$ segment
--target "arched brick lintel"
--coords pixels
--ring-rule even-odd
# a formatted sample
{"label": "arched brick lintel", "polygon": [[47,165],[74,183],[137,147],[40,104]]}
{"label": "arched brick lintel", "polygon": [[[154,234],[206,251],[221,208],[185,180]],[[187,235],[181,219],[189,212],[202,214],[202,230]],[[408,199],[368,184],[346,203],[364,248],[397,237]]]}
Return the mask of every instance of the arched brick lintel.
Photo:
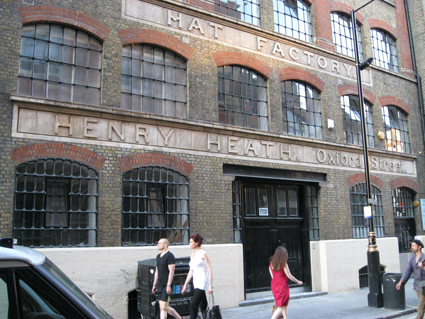
{"label": "arched brick lintel", "polygon": [[272,68],[267,65],[263,62],[251,56],[245,54],[234,52],[218,52],[213,54],[213,57],[218,67],[222,66],[231,65],[238,65],[248,67],[260,73],[267,79],[269,79],[272,72]]}
{"label": "arched brick lintel", "polygon": [[[330,12],[342,12],[346,14],[350,15],[350,19],[351,17],[351,10],[355,9],[354,8],[344,3],[333,1],[332,0],[329,4],[330,8]],[[356,12],[356,16],[357,22],[361,25],[363,25],[365,20],[364,16],[363,16],[358,12]]]}
{"label": "arched brick lintel", "polygon": [[393,191],[394,189],[401,188],[407,188],[411,190],[415,193],[419,192],[418,191],[418,184],[414,181],[404,177],[400,177],[392,180],[389,182],[390,189]]}
{"label": "arched brick lintel", "polygon": [[168,49],[182,56],[187,60],[189,59],[193,52],[193,48],[176,38],[165,33],[157,31],[145,29],[138,29],[134,28],[132,29],[128,29],[117,31],[123,46],[124,45],[128,45],[142,43],[147,43],[157,45]]}
{"label": "arched brick lintel", "polygon": [[[341,85],[337,88],[340,95],[340,96],[349,95],[358,95],[358,87],[355,85],[350,85]],[[365,100],[366,100],[373,105],[375,103],[376,99],[376,97],[369,91],[365,89],[363,89],[363,95]]]}
{"label": "arched brick lintel", "polygon": [[285,68],[280,71],[280,81],[293,80],[297,80],[302,81],[308,83],[314,87],[320,92],[323,92],[325,85],[325,83],[317,77],[311,73],[307,71],[295,68]]}
{"label": "arched brick lintel", "polygon": [[158,153],[140,153],[122,157],[118,159],[118,163],[122,172],[125,172],[134,168],[144,166],[163,166],[175,170],[188,177],[189,177],[193,169],[192,165],[186,162],[175,157],[164,154]]}
{"label": "arched brick lintel", "polygon": [[[348,187],[351,187],[359,183],[365,183],[366,181],[365,175],[364,173],[361,173],[350,176],[346,180]],[[380,179],[372,175],[370,177],[371,184],[374,185],[381,190],[382,190],[383,186],[383,181]]]}
{"label": "arched brick lintel", "polygon": [[16,166],[28,161],[45,158],[61,158],[76,161],[91,167],[98,171],[102,168],[105,158],[87,149],[78,146],[60,143],[45,143],[41,144],[33,144],[11,150],[10,154]]}
{"label": "arched brick lintel", "polygon": [[401,99],[394,96],[383,96],[379,98],[379,103],[380,101],[381,106],[385,106],[392,105],[396,106],[400,108],[408,114],[410,114],[410,105],[405,102]]}
{"label": "arched brick lintel", "polygon": [[399,38],[398,37],[398,32],[392,26],[385,22],[381,20],[377,19],[367,19],[370,29],[381,29],[387,32],[395,39]]}
{"label": "arched brick lintel", "polygon": [[19,7],[18,11],[24,24],[44,22],[50,22],[71,25],[90,33],[103,41],[105,40],[111,29],[98,21],[88,16],[77,11],[51,6],[36,6],[34,7]]}

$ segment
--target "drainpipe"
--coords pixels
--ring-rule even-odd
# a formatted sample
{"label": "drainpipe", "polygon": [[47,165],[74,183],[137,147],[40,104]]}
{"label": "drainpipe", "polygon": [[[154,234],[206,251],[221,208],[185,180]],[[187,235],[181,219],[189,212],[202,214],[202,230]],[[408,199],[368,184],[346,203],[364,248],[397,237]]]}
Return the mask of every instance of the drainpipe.
{"label": "drainpipe", "polygon": [[410,46],[412,58],[414,73],[417,79],[418,88],[419,96],[419,106],[421,115],[421,119],[422,129],[424,141],[425,143],[425,121],[424,114],[423,99],[422,82],[421,77],[418,73],[417,69],[416,58],[413,41],[412,34],[411,26],[409,9],[408,4],[408,0],[404,0],[406,16],[409,38]]}

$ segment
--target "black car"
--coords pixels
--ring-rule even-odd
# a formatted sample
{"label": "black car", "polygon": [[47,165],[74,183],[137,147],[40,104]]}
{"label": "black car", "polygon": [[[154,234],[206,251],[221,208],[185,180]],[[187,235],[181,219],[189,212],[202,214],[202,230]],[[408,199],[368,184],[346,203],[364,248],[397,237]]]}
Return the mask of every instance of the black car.
{"label": "black car", "polygon": [[53,263],[41,253],[30,248],[13,245],[13,238],[0,238],[0,319],[80,319],[90,318],[97,319],[111,319],[112,317],[94,303],[92,299],[83,292]]}

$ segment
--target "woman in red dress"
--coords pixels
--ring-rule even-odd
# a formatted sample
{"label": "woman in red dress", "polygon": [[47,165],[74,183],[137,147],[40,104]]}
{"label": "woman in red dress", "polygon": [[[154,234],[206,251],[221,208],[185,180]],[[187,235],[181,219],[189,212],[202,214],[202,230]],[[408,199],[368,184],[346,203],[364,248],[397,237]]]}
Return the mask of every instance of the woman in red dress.
{"label": "woman in red dress", "polygon": [[272,315],[272,319],[281,318],[282,314],[284,319],[288,319],[287,308],[289,300],[289,293],[288,278],[296,283],[302,286],[303,282],[296,279],[291,273],[287,264],[288,256],[287,250],[283,246],[279,246],[276,250],[274,255],[270,259],[270,264],[269,269],[272,280],[271,281],[271,289],[274,296],[277,308]]}

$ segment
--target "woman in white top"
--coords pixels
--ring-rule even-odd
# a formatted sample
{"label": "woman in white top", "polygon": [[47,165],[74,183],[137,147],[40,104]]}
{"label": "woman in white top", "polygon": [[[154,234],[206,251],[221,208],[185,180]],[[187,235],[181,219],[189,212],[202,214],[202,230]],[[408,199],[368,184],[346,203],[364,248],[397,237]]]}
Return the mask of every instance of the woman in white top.
{"label": "woman in white top", "polygon": [[209,258],[206,252],[201,247],[203,238],[198,234],[190,236],[189,247],[194,250],[190,258],[190,269],[186,280],[182,290],[183,295],[186,291],[187,285],[193,277],[194,294],[190,306],[190,319],[196,319],[199,306],[201,309],[202,313],[204,313],[208,304],[206,296],[206,291],[208,288],[208,293],[213,293],[212,278],[212,270]]}

